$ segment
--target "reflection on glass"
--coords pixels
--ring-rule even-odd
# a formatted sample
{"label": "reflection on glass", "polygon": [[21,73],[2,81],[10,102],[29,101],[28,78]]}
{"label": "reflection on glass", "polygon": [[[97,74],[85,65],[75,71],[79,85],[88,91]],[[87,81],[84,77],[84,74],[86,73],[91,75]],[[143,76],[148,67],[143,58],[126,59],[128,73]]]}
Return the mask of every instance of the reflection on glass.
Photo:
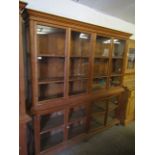
{"label": "reflection on glass", "polygon": [[127,68],[130,69],[134,69],[135,65],[135,49],[134,48],[130,48],[128,54],[128,63]]}
{"label": "reflection on glass", "polygon": [[71,56],[78,56],[78,57],[82,56],[87,57],[89,56],[90,48],[90,36],[89,34],[73,31],[71,33]]}
{"label": "reflection on glass", "polygon": [[50,55],[48,54],[55,56],[64,56],[65,54],[64,55],[65,49],[65,39],[66,33],[64,29],[57,28],[40,25],[37,25],[36,34],[37,32],[37,42],[38,50],[38,54],[45,54]]}
{"label": "reflection on glass", "polygon": [[96,57],[108,57],[109,55],[110,47],[111,43],[111,39],[104,37],[100,36],[97,36],[96,41],[95,56]]}
{"label": "reflection on glass", "polygon": [[114,57],[123,57],[124,52],[125,48],[125,41],[124,40],[114,39],[114,49],[112,55]]}

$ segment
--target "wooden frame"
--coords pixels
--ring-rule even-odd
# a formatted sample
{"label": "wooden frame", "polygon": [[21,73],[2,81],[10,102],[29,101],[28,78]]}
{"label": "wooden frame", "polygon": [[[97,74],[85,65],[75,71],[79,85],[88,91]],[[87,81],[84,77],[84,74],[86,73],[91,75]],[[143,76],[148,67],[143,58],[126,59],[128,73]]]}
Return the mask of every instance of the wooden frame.
{"label": "wooden frame", "polygon": [[23,41],[23,27],[24,23],[21,15],[27,4],[28,3],[20,2],[19,3],[19,154],[22,155],[27,155],[27,139],[26,135],[27,131],[27,123],[31,120],[30,116],[28,116],[26,112],[25,93],[25,72],[24,74],[25,70],[24,57],[25,52],[23,46],[24,42]]}

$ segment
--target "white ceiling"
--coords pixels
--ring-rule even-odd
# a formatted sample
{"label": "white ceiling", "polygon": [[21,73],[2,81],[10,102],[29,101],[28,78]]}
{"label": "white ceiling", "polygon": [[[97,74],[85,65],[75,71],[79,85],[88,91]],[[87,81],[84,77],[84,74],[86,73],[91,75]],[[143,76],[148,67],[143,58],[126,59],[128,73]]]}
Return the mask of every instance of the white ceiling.
{"label": "white ceiling", "polygon": [[81,4],[85,5],[92,8],[105,14],[107,14],[121,19],[134,24],[135,22],[135,0],[71,0]]}

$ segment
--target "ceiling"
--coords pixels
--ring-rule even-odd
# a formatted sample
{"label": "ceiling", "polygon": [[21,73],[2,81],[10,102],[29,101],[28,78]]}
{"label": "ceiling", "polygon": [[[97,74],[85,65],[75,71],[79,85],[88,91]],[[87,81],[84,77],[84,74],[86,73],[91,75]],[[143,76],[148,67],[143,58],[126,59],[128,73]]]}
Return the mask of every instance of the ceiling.
{"label": "ceiling", "polygon": [[135,0],[71,0],[73,1],[87,6],[101,12],[102,13],[110,15],[121,19],[134,24],[135,22]]}

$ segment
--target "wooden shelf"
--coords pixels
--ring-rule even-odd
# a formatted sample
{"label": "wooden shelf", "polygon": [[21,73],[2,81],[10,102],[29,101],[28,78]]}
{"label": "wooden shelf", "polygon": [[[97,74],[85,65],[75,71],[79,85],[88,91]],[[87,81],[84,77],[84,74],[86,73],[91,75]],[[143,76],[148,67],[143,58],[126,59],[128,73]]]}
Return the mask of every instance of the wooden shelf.
{"label": "wooden shelf", "polygon": [[101,79],[109,77],[107,76],[109,75],[104,75],[102,76],[96,76],[92,79]]}
{"label": "wooden shelf", "polygon": [[43,57],[56,58],[64,58],[66,57],[62,55],[58,55],[46,54],[38,54],[37,58],[38,57]]}
{"label": "wooden shelf", "polygon": [[105,56],[96,56],[93,58],[98,59],[109,59],[109,57]]}
{"label": "wooden shelf", "polygon": [[112,72],[111,77],[124,76],[122,74],[114,73],[113,74]]}
{"label": "wooden shelf", "polygon": [[123,57],[119,56],[113,56],[112,59],[123,59]]}
{"label": "wooden shelf", "polygon": [[61,98],[65,95],[63,93],[59,93],[59,94],[52,95],[47,97],[39,97],[39,101],[44,101],[54,99]]}
{"label": "wooden shelf", "polygon": [[78,76],[74,77],[70,77],[70,81],[69,79],[70,82],[75,81],[88,80],[88,77],[81,77],[83,76],[79,77],[81,76]]}
{"label": "wooden shelf", "polygon": [[63,83],[64,81],[64,77],[54,77],[56,78],[52,78],[40,79],[38,83],[39,84],[44,84],[57,83]]}
{"label": "wooden shelf", "polygon": [[89,57],[87,56],[70,56],[71,59],[75,59],[73,58],[77,59],[75,58],[80,59],[89,59]]}
{"label": "wooden shelf", "polygon": [[[46,121],[41,121],[41,132],[44,131],[46,131],[53,128],[57,128],[56,127],[64,125],[64,115],[58,115],[60,116],[51,117],[53,118],[48,118],[48,120]],[[44,117],[43,115],[42,117]]]}
{"label": "wooden shelf", "polygon": [[62,128],[62,130],[65,126],[63,125],[65,124],[61,125],[51,128],[41,131],[40,134],[42,134],[53,131],[54,130],[56,130]]}

